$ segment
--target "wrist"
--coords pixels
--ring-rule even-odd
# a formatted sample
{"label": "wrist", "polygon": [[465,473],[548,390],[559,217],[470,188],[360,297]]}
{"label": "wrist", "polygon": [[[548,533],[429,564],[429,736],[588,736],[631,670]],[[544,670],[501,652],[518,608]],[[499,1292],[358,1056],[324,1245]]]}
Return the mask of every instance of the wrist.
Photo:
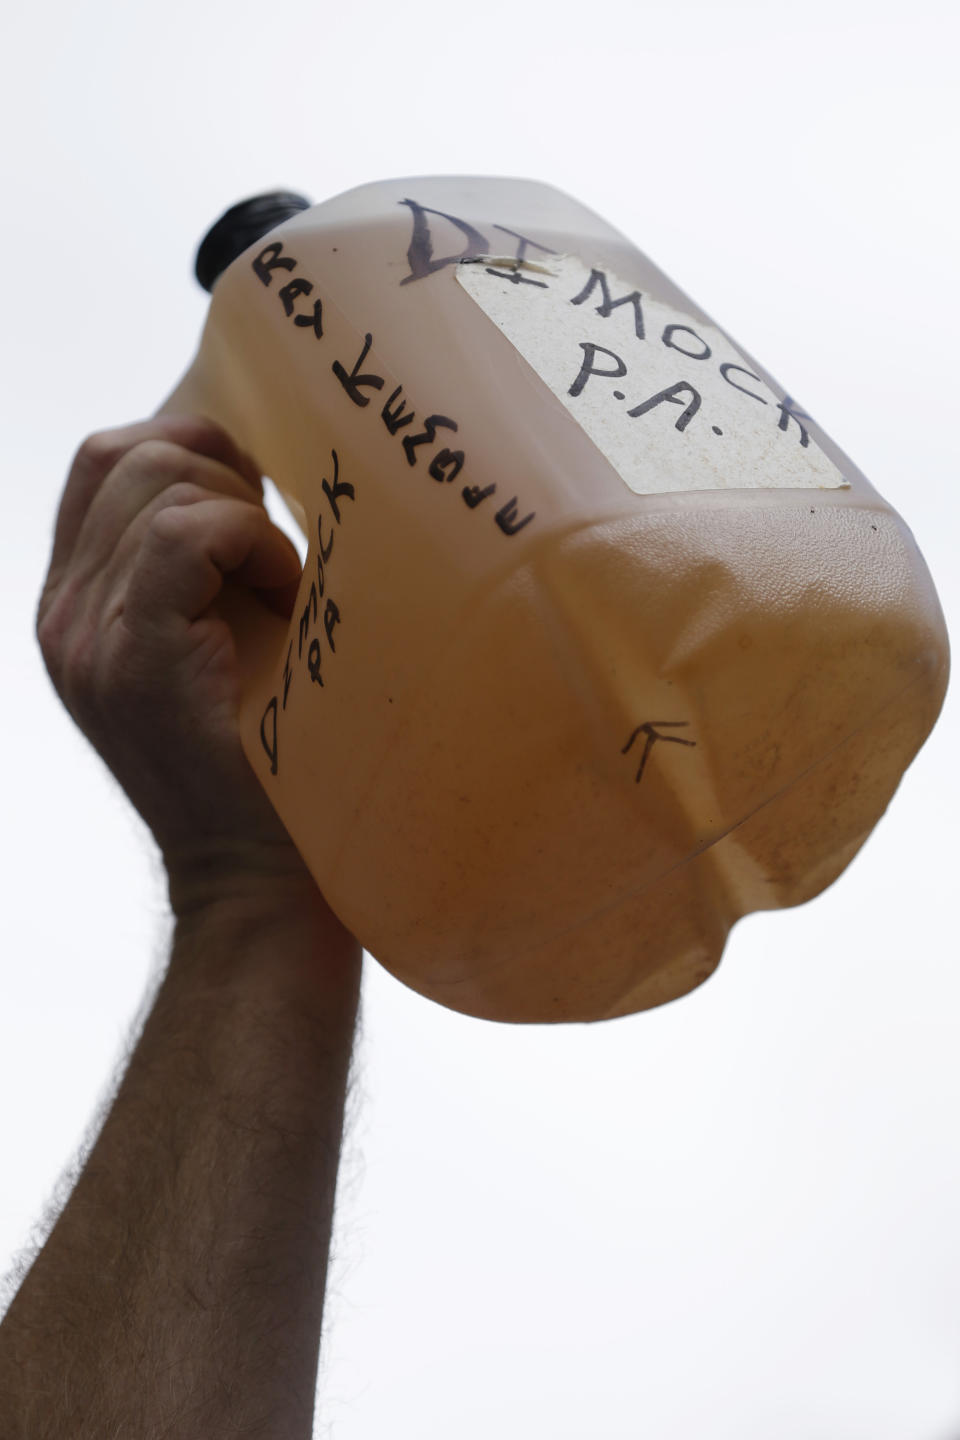
{"label": "wrist", "polygon": [[200,848],[166,857],[171,905],[176,927],[168,974],[174,984],[182,977],[192,986],[259,988],[275,996],[285,991],[303,1004],[317,999],[326,1006],[332,991],[355,991],[359,984],[361,947],[333,913],[291,843],[276,844],[261,842]]}
{"label": "wrist", "polygon": [[177,921],[185,921],[213,910],[228,912],[277,908],[282,904],[313,908],[319,892],[315,881],[287,835],[278,826],[277,833],[233,838],[224,835],[198,838],[163,848],[163,859],[167,874],[171,908]]}

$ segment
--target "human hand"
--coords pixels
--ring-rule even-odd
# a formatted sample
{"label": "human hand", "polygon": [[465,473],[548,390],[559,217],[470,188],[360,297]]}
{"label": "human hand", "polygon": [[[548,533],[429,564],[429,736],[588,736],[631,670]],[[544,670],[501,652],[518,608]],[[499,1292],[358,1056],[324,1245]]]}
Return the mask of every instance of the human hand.
{"label": "human hand", "polygon": [[89,437],[75,458],[62,496],[49,570],[39,604],[37,631],[44,659],[58,694],[153,831],[168,867],[174,908],[190,906],[221,886],[240,890],[259,877],[314,887],[242,751],[237,720],[240,675],[233,635],[220,609],[230,587],[247,587],[285,617],[292,612],[301,566],[293,545],[270,521],[263,506],[260,471],[219,426],[198,417],[166,416]]}

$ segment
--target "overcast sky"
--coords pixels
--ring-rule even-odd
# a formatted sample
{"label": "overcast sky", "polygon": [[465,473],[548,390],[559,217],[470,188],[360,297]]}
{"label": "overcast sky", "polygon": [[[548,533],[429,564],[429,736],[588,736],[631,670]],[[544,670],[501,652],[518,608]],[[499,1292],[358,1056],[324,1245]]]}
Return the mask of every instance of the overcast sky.
{"label": "overcast sky", "polygon": [[[519,6],[255,5],[215,0],[70,5],[57,0],[7,18],[0,67],[4,152],[2,407],[7,502],[3,544],[4,925],[0,974],[0,1269],[26,1242],[114,1072],[150,972],[167,940],[162,886],[149,838],[52,695],[34,646],[31,622],[64,469],[86,432],[151,413],[191,358],[206,304],[189,271],[197,239],[230,202],[284,185],[320,198],[366,181],[409,174],[528,175],[561,186],[625,232],[796,395],[914,529],[950,621],[959,615],[957,64],[960,27],[953,2],[646,4]],[[802,909],[748,918],[735,929],[718,973],[695,994],[657,1011],[591,1027],[505,1027],[456,1016],[407,991],[368,960],[357,1084],[343,1170],[317,1432],[344,1440],[415,1434],[419,1440],[584,1440],[957,1440],[960,1435],[960,946],[957,942],[957,712],[951,696],[940,722],[864,851],[830,892]]]}

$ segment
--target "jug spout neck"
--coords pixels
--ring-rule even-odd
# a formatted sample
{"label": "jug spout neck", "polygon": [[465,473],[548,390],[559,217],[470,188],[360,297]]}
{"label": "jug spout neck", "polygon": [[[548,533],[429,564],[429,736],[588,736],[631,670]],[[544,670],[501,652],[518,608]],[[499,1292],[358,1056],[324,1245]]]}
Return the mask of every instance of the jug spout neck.
{"label": "jug spout neck", "polygon": [[206,291],[211,292],[215,282],[232,261],[263,236],[294,215],[311,207],[311,201],[296,192],[276,191],[249,198],[229,208],[207,232],[198,249],[195,264],[196,279]]}

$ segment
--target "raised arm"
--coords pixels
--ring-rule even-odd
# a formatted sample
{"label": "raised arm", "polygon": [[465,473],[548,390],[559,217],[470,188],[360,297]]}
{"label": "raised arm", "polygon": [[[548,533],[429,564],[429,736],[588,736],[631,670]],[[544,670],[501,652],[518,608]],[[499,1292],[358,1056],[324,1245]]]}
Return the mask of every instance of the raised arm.
{"label": "raised arm", "polygon": [[216,611],[224,584],[254,588],[272,607],[288,613],[299,574],[297,554],[262,509],[259,473],[223,432],[205,421],[170,417],[94,437],[79,451],[64,493],[37,626],[43,653],[60,696],[154,830],[166,863],[176,924],[170,963],[109,1112],[59,1220],[24,1278],[0,1327],[0,1431],[6,1440],[129,1440],[310,1437],[331,1220],[360,975],[360,949],[327,908],[246,764],[237,732],[238,673],[231,632]]}

